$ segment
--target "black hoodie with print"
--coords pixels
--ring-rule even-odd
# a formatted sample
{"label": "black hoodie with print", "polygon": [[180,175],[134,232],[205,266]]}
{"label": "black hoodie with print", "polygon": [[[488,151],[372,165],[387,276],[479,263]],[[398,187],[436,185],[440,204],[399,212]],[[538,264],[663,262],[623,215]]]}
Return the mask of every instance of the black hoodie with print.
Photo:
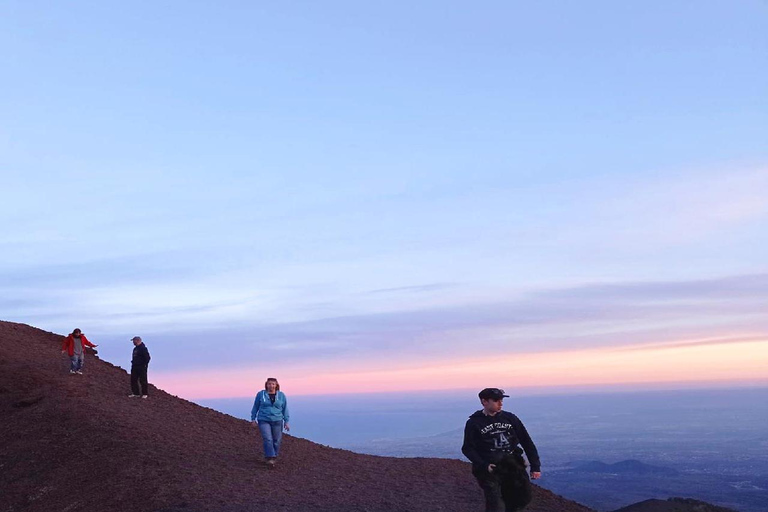
{"label": "black hoodie with print", "polygon": [[462,452],[473,464],[473,471],[486,471],[489,464],[497,463],[506,453],[522,453],[518,445],[521,445],[528,459],[532,472],[540,472],[540,459],[535,445],[520,419],[515,415],[506,411],[501,411],[490,417],[480,410],[472,414],[467,421],[465,426]]}

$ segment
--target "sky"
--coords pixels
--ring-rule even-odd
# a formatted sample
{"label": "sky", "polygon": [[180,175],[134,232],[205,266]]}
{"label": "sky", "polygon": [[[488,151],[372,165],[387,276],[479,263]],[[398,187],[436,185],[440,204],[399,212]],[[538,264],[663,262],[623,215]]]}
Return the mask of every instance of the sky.
{"label": "sky", "polygon": [[179,396],[202,399],[250,396],[272,375],[294,395],[504,386],[512,389],[766,384],[768,380],[768,5],[763,1],[484,2],[251,1],[5,2],[0,6],[0,230],[0,318],[64,334],[79,326],[99,346],[101,358],[129,367],[132,335],[142,335],[153,356],[149,380]]}

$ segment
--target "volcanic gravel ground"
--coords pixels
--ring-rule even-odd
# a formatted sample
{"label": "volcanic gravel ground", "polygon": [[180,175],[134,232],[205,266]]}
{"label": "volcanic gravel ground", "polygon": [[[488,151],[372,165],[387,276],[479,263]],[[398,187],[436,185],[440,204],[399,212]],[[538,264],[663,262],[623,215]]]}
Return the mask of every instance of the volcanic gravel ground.
{"label": "volcanic gravel ground", "polygon": [[[83,375],[69,375],[67,357],[61,354],[62,336],[20,324],[0,321],[0,512],[156,511],[173,512],[219,511],[223,512],[332,511],[483,511],[483,498],[466,462],[443,459],[375,457],[328,447],[286,435],[277,468],[265,467],[258,430],[248,422],[191,403],[151,386],[149,399],[129,398],[129,377],[126,371],[100,359],[89,349]],[[585,512],[591,510],[536,486],[530,512]],[[130,357],[131,344],[126,344],[126,358]]]}

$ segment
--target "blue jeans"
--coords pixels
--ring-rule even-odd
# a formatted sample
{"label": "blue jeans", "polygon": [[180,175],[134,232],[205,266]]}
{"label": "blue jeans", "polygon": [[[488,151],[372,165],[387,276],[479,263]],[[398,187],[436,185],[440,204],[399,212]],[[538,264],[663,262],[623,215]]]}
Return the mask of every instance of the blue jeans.
{"label": "blue jeans", "polygon": [[258,421],[258,425],[262,438],[263,442],[264,456],[267,458],[274,458],[278,456],[282,438],[283,421]]}
{"label": "blue jeans", "polygon": [[70,370],[73,371],[78,371],[82,370],[84,363],[84,353],[79,355],[74,355],[70,356],[70,363],[71,361]]}

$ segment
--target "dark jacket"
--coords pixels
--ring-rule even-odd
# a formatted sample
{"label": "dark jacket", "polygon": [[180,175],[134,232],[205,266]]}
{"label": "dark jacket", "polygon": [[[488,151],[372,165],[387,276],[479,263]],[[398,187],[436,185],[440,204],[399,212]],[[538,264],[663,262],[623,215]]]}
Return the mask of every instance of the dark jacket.
{"label": "dark jacket", "polygon": [[137,367],[146,366],[149,364],[151,358],[145,343],[141,343],[133,348],[132,359],[131,363],[133,367]]}
{"label": "dark jacket", "polygon": [[493,416],[487,416],[480,410],[472,414],[467,421],[465,426],[462,452],[473,464],[473,471],[486,471],[489,464],[496,464],[503,459],[505,454],[515,453],[519,454],[523,452],[517,445],[521,445],[529,461],[531,472],[540,472],[540,461],[536,447],[523,424],[517,416],[507,411],[501,411]]}

